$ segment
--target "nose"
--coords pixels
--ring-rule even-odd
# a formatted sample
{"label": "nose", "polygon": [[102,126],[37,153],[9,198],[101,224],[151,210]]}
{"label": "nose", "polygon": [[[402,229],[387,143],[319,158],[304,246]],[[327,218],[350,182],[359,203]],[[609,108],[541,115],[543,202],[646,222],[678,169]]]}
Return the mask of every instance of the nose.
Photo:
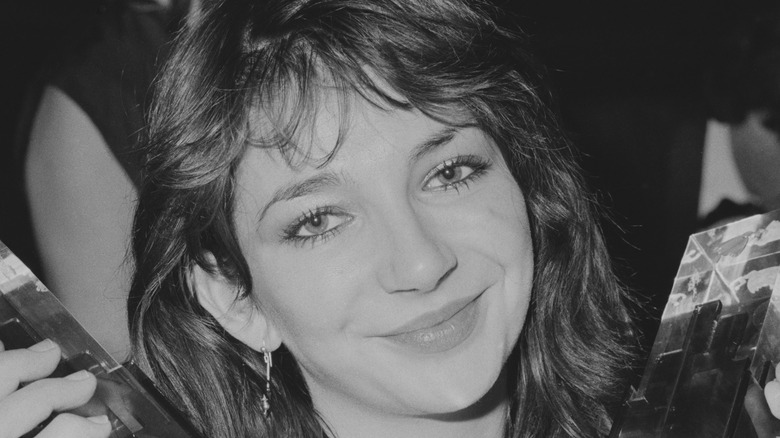
{"label": "nose", "polygon": [[387,293],[407,292],[416,292],[423,293],[435,290],[457,267],[457,258],[445,241],[437,231],[434,221],[421,217],[410,208],[400,215],[399,212],[387,218],[385,229],[383,233],[386,239],[382,239],[382,253],[386,254],[380,260],[379,282]]}

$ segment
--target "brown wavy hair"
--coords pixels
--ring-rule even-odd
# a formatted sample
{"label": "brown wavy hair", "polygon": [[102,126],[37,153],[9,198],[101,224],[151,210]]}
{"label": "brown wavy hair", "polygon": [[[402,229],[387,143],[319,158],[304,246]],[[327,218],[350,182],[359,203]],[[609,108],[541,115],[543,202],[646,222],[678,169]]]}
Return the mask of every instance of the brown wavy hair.
{"label": "brown wavy hair", "polygon": [[[585,190],[544,88],[541,74],[519,33],[497,26],[492,8],[480,2],[456,0],[307,0],[287,1],[211,0],[196,25],[182,33],[158,85],[145,153],[145,176],[135,220],[133,246],[136,269],[129,300],[129,317],[135,358],[168,397],[185,411],[207,437],[316,437],[329,435],[315,409],[294,358],[282,347],[276,356],[270,397],[274,404],[269,417],[261,415],[265,380],[261,355],[230,336],[198,303],[186,279],[194,263],[228,278],[242,297],[252,294],[252,282],[247,263],[239,249],[233,223],[235,169],[247,147],[279,147],[291,157],[306,154],[306,145],[296,144],[296,132],[305,127],[318,106],[319,86],[325,78],[346,96],[354,92],[383,107],[414,109],[452,125],[473,123],[494,139],[524,194],[531,223],[535,267],[531,303],[520,339],[506,366],[512,387],[506,437],[603,436],[609,423],[609,410],[621,395],[622,376],[629,367],[632,333],[622,291],[613,275],[596,220],[593,203]],[[257,127],[257,111],[273,116],[272,122]],[[203,256],[208,252],[215,256],[216,265]]]}

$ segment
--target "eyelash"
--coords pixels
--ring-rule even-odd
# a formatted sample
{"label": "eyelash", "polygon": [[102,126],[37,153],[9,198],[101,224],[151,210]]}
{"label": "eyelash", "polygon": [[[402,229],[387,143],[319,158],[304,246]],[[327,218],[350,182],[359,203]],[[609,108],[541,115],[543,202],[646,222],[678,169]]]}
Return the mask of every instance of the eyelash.
{"label": "eyelash", "polygon": [[475,155],[459,155],[454,158],[446,161],[435,168],[424,179],[426,185],[435,178],[440,175],[447,169],[456,169],[460,167],[469,167],[473,171],[465,177],[452,183],[446,183],[441,186],[431,189],[438,191],[445,191],[454,190],[459,193],[461,187],[468,188],[469,184],[487,173],[490,168],[492,163],[487,159],[483,157]]}
{"label": "eyelash", "polygon": [[[282,237],[284,241],[290,242],[297,245],[302,245],[307,243],[314,244],[326,241],[337,234],[343,226],[351,220],[348,215],[338,209],[330,207],[318,207],[303,214],[284,230]],[[344,217],[344,223],[335,226],[320,234],[302,236],[298,234],[303,227],[312,222],[315,217],[326,217],[331,215]]]}
{"label": "eyelash", "polygon": [[[337,208],[329,207],[318,207],[303,214],[283,231],[282,240],[297,245],[309,244],[314,245],[328,240],[336,235],[351,219],[347,214]],[[426,185],[447,169],[456,169],[460,167],[469,167],[473,171],[465,177],[452,183],[446,183],[439,187],[433,188],[432,190],[445,192],[451,190],[459,191],[461,187],[468,187],[469,184],[485,174],[491,168],[491,162],[483,157],[472,155],[460,155],[446,161],[435,168],[424,179]],[[318,217],[326,217],[329,216],[340,216],[344,218],[344,222],[333,227],[320,234],[303,236],[299,234],[302,228]]]}

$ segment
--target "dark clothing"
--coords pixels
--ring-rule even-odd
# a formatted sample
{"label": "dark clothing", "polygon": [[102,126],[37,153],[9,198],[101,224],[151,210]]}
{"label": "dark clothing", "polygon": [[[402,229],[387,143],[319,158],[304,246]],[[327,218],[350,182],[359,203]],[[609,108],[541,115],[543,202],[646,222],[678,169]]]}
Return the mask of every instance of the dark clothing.
{"label": "dark clothing", "polygon": [[98,129],[110,149],[136,186],[140,184],[140,164],[137,145],[144,123],[144,113],[151,99],[151,86],[161,62],[165,57],[171,34],[177,23],[170,18],[172,14],[156,5],[114,2],[101,11],[98,22],[94,29],[86,38],[85,44],[72,52],[46,79],[47,83],[61,89],[83,109]]}
{"label": "dark clothing", "polygon": [[16,117],[12,166],[7,179],[13,191],[11,196],[4,196],[4,216],[0,223],[6,243],[36,272],[41,272],[39,258],[34,244],[30,215],[23,189],[23,172],[31,129],[45,87],[53,86],[63,91],[84,111],[97,128],[111,151],[136,187],[140,185],[141,171],[137,143],[144,126],[144,112],[151,99],[151,88],[156,72],[167,55],[169,41],[185,15],[188,4],[187,0],[175,1],[174,9],[165,9],[150,0],[109,0],[86,10],[81,10],[69,31],[51,38],[40,71],[28,79],[25,97],[15,113]]}

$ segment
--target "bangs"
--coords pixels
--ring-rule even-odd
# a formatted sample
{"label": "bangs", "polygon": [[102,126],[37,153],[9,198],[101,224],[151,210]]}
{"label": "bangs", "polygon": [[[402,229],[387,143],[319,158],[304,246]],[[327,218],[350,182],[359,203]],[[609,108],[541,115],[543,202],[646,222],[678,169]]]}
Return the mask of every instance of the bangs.
{"label": "bangs", "polygon": [[[252,60],[243,88],[252,90],[244,107],[248,109],[246,124],[248,146],[279,150],[289,166],[296,167],[309,162],[320,167],[332,159],[347,133],[349,126],[351,101],[359,91],[360,87],[354,77],[346,77],[327,68],[314,57],[279,54],[279,59],[269,63],[262,55]],[[323,145],[317,142],[316,128],[318,119],[326,110],[338,126],[337,136],[332,145]],[[327,151],[323,154],[315,154],[314,144],[318,144]],[[379,99],[375,97],[370,101],[379,106]]]}
{"label": "bangs", "polygon": [[[465,101],[461,87],[443,80],[423,90],[419,84],[432,79],[427,68],[400,61],[392,53],[358,41],[354,36],[325,32],[322,28],[311,32],[301,31],[271,38],[266,35],[254,35],[250,27],[244,40],[244,51],[235,89],[242,97],[239,112],[244,112],[247,145],[256,147],[279,149],[290,165],[295,166],[312,162],[319,167],[325,164],[334,156],[348,131],[352,104],[358,98],[382,110],[417,110],[437,121],[454,126],[470,126],[475,124],[474,104]],[[314,156],[312,149],[315,122],[327,101],[330,106],[335,102],[336,107],[326,109],[337,118],[338,128],[337,139],[325,155]],[[409,81],[409,77],[415,77],[417,81]]]}

